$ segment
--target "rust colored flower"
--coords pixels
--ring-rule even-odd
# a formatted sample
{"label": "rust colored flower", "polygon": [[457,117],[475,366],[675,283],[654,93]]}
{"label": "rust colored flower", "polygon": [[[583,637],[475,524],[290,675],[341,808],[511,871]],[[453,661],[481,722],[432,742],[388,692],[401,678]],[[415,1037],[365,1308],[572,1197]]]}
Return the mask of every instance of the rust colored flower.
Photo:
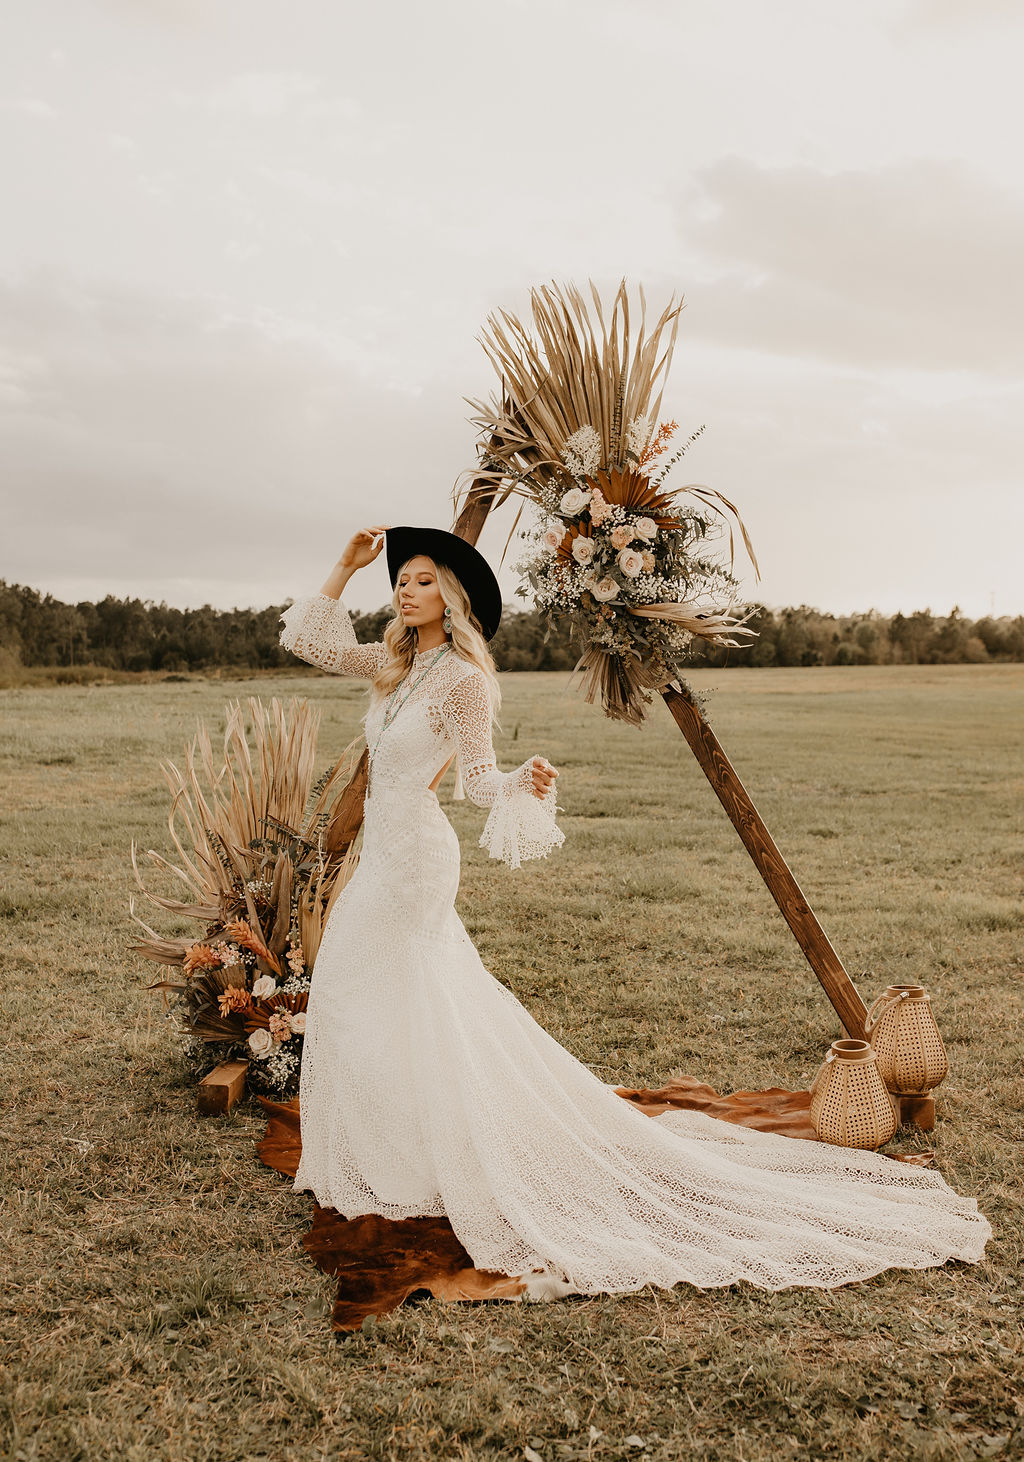
{"label": "rust colored flower", "polygon": [[252,1009],[252,1000],[249,991],[242,987],[231,985],[218,996],[218,1005],[221,1015],[226,1017],[234,1013],[245,1013]]}
{"label": "rust colored flower", "polygon": [[259,956],[279,974],[281,973],[279,962],[257,935],[256,935],[247,920],[235,919],[225,926],[224,933],[227,938],[232,940]]}
{"label": "rust colored flower", "polygon": [[656,432],[649,442],[638,464],[638,470],[642,470],[651,464],[666,449],[671,438],[678,428],[678,421],[672,420],[660,424]]}
{"label": "rust colored flower", "polygon": [[222,963],[221,958],[217,952],[208,945],[198,942],[192,945],[186,952],[183,959],[183,966],[186,973],[192,975],[197,969],[206,968],[218,968]]}

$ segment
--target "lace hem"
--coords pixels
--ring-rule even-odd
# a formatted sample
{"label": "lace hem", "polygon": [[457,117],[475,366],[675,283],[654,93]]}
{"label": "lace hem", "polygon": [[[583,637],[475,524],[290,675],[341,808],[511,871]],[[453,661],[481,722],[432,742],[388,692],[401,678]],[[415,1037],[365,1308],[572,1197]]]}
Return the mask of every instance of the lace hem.
{"label": "lace hem", "polygon": [[557,802],[554,788],[539,798],[517,781],[530,766],[528,762],[516,772],[509,773],[492,806],[479,840],[492,858],[500,859],[513,869],[519,868],[522,861],[546,856],[565,841],[565,835],[556,825]]}

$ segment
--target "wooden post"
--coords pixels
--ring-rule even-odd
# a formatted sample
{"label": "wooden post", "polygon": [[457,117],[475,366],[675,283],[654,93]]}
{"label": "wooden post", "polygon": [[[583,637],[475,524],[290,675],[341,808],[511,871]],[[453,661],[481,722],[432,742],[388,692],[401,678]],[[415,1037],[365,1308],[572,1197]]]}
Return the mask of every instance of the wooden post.
{"label": "wooden post", "polygon": [[856,988],[808,904],[800,888],[715,735],[689,692],[667,689],[661,694],[800,946],[850,1038],[863,1039],[867,1010]]}
{"label": "wooden post", "polygon": [[484,481],[477,480],[470,487],[467,493],[465,503],[451,531],[475,546],[497,493],[497,485]]}
{"label": "wooden post", "polygon": [[229,1112],[244,1093],[248,1063],[244,1059],[221,1063],[203,1078],[197,1089],[198,1111],[203,1115],[221,1115]]}
{"label": "wooden post", "polygon": [[891,1094],[896,1105],[898,1118],[901,1125],[911,1125],[923,1130],[929,1131],[934,1129],[936,1116],[935,1109],[935,1098],[931,1093],[923,1094],[903,1094],[895,1092]]}

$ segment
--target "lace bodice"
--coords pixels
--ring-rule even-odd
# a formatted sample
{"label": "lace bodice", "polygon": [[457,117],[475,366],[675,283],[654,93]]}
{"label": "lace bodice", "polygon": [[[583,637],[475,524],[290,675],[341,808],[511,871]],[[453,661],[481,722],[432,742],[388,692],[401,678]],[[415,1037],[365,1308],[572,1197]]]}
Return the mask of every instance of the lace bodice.
{"label": "lace bodice", "polygon": [[[513,771],[503,773],[497,767],[492,738],[492,705],[485,673],[450,647],[439,659],[436,648],[417,653],[409,677],[387,698],[372,690],[364,722],[370,757],[369,798],[419,797],[454,755],[457,760],[456,798],[464,785],[472,802],[491,809],[479,842],[494,856],[516,869],[526,859],[545,856],[565,839],[555,822],[557,808],[554,787],[541,799],[532,790],[531,758]],[[387,661],[383,643],[358,644],[348,611],[342,601],[319,593],[299,599],[283,613],[280,643],[296,656],[331,673],[372,679]],[[385,728],[385,717],[391,712],[394,717]]]}

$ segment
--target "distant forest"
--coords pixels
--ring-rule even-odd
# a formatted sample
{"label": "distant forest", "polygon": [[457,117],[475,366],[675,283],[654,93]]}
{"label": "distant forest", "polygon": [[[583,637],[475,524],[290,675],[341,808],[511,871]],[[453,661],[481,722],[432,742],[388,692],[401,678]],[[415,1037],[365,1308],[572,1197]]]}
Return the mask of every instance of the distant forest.
{"label": "distant forest", "polygon": [[[0,580],[0,669],[9,675],[20,668],[53,667],[68,672],[52,679],[81,680],[89,670],[178,673],[217,670],[295,670],[301,664],[278,643],[280,605],[255,610],[177,609],[153,602],[107,596],[102,601],[67,604],[31,588]],[[887,617],[874,611],[838,617],[804,605],[780,610],[758,609],[750,622],[759,635],[746,650],[722,650],[698,644],[693,663],[714,667],[982,663],[1024,661],[1024,616],[969,620],[955,607],[944,616],[927,609]],[[564,627],[548,628],[537,611],[508,606],[491,647],[500,670],[570,670],[577,658]],[[353,616],[359,640],[378,639],[392,611],[383,609]]]}

